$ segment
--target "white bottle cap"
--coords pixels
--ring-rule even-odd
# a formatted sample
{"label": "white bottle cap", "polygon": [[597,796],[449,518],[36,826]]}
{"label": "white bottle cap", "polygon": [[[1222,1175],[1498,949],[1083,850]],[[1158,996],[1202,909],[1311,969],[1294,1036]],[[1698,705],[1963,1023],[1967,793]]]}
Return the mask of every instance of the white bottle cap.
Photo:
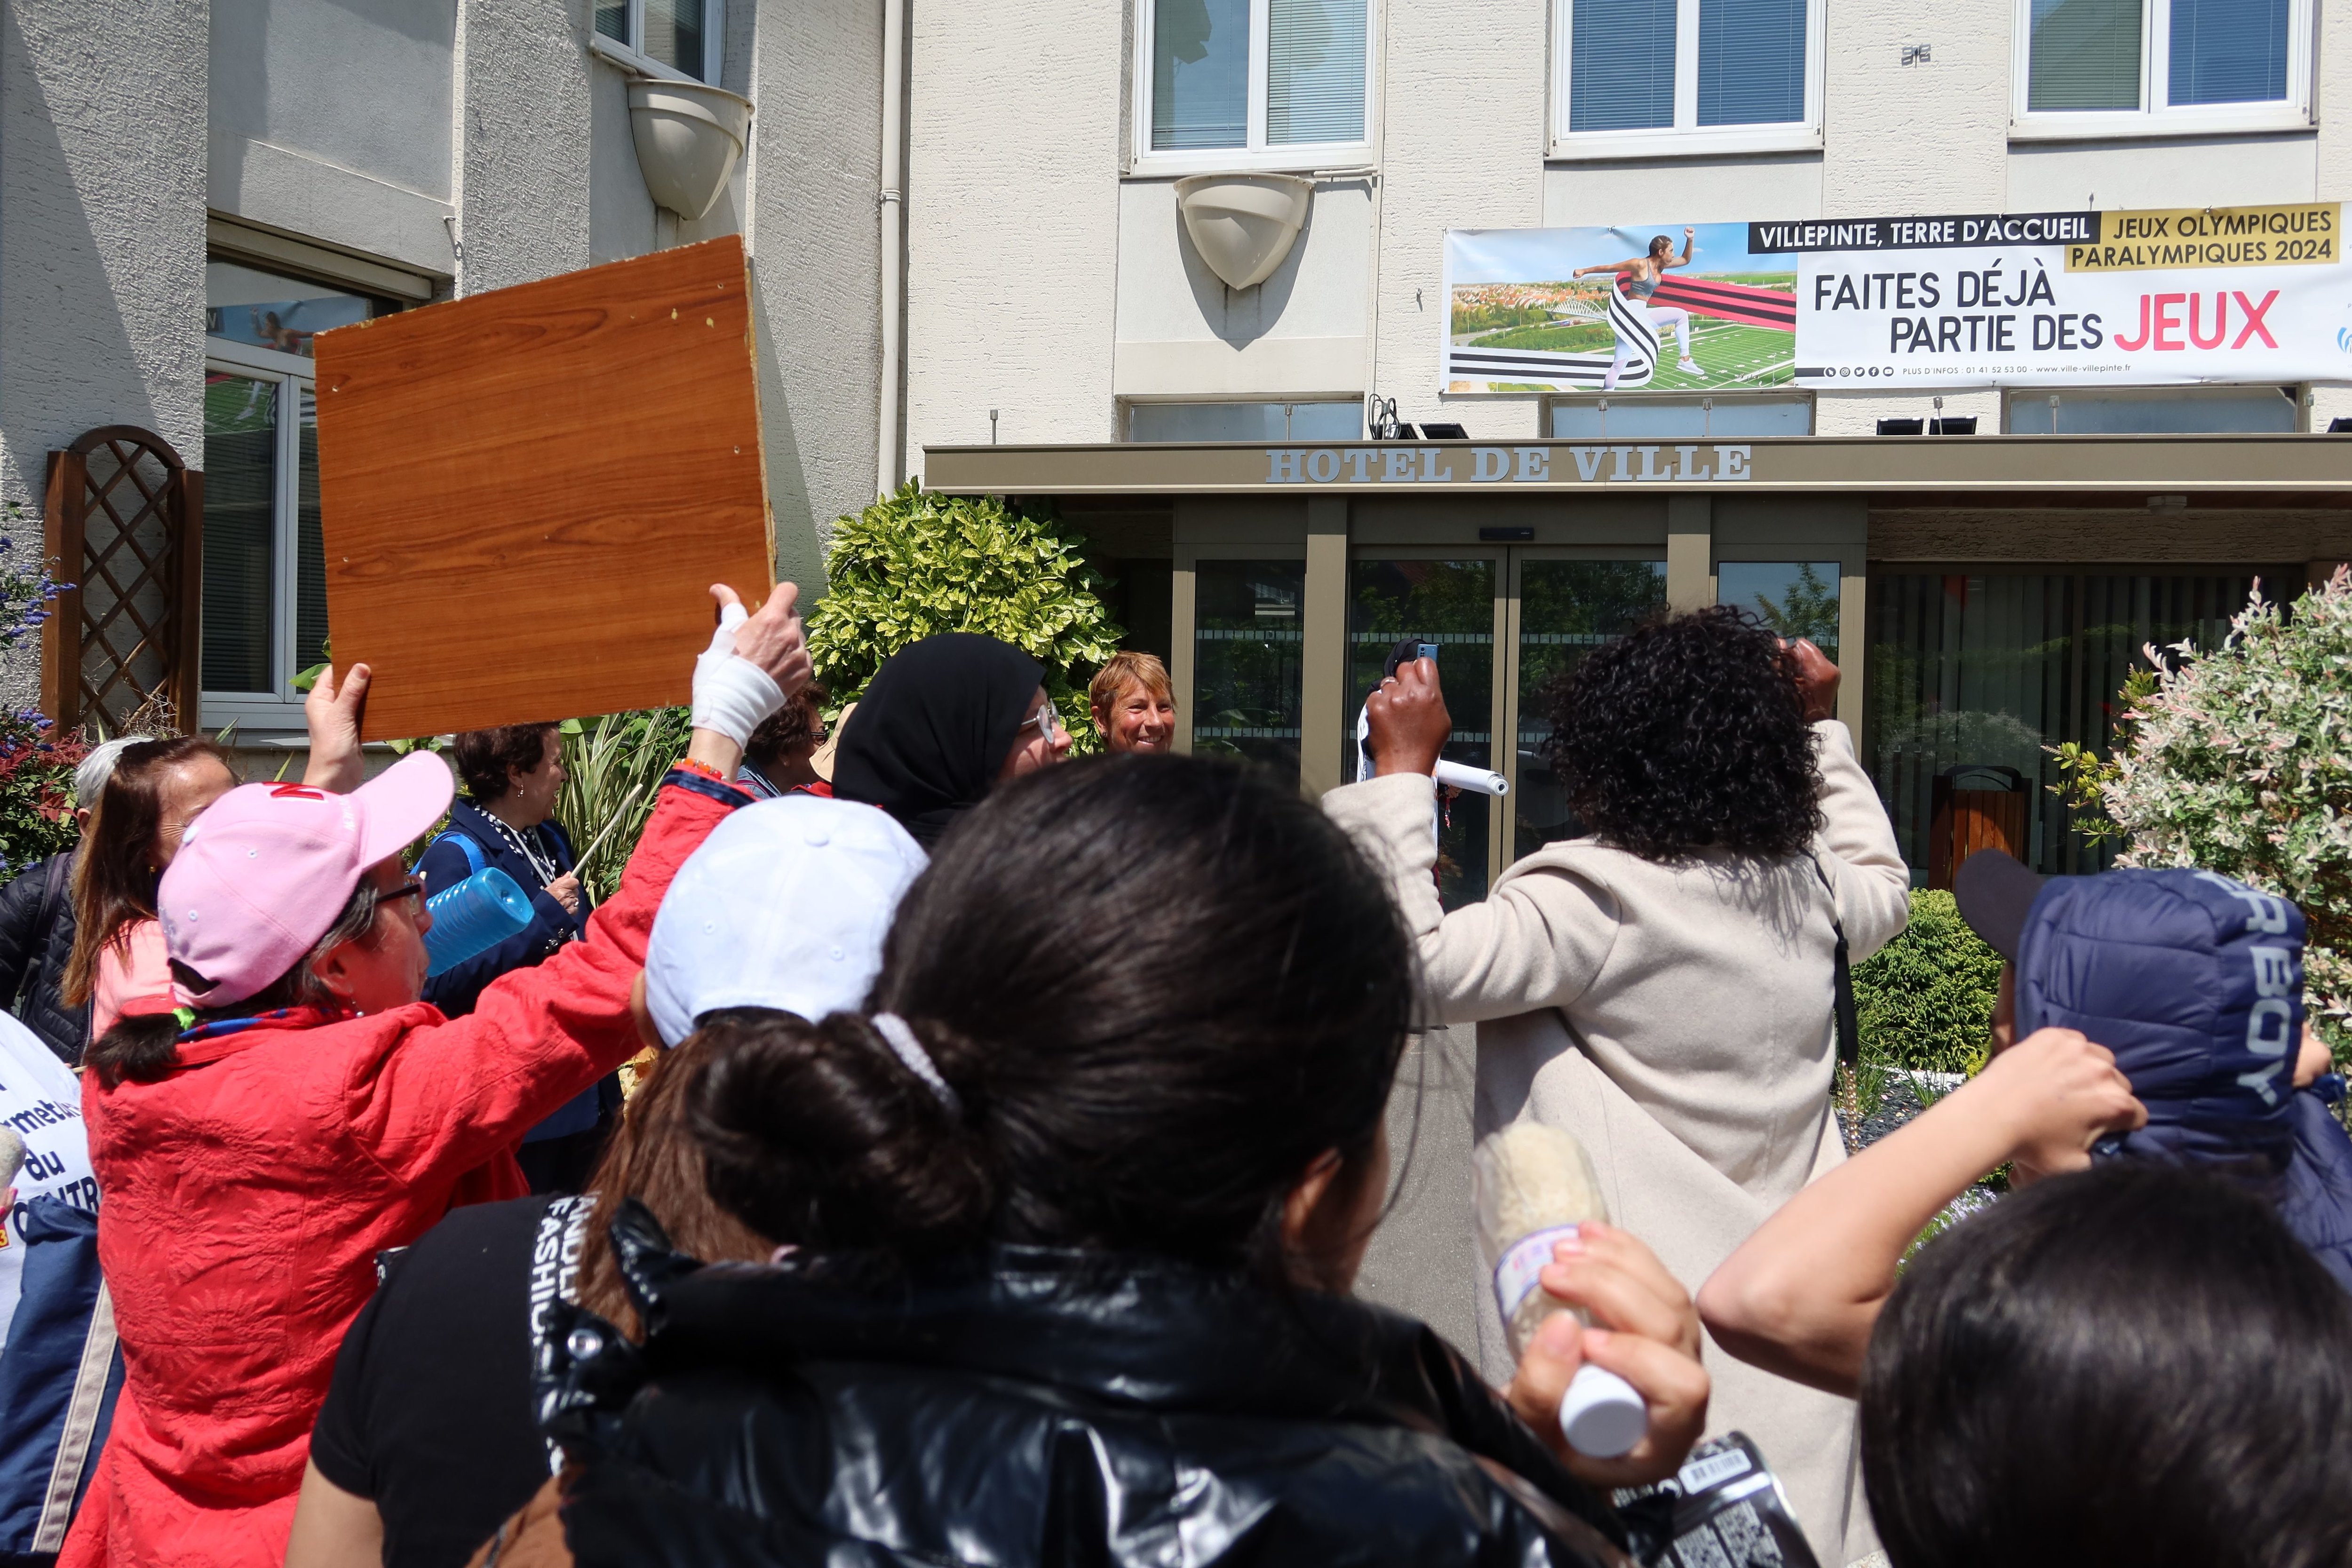
{"label": "white bottle cap", "polygon": [[1579,1453],[1596,1458],[1615,1458],[1628,1452],[1641,1440],[1647,1429],[1646,1406],[1641,1395],[1621,1376],[1589,1363],[1578,1369],[1560,1407],[1559,1423],[1568,1442]]}

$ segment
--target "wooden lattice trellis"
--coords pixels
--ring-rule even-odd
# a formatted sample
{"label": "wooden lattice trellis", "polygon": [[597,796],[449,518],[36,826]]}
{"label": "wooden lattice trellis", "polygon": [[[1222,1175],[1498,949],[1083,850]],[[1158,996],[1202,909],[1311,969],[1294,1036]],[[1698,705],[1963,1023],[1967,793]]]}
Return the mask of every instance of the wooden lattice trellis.
{"label": "wooden lattice trellis", "polygon": [[134,426],[97,427],[48,456],[46,544],[56,574],[75,584],[59,596],[44,633],[43,705],[62,728],[73,728],[95,715],[114,730],[153,692],[167,696],[185,729],[198,721],[200,672],[202,479],[161,437]]}

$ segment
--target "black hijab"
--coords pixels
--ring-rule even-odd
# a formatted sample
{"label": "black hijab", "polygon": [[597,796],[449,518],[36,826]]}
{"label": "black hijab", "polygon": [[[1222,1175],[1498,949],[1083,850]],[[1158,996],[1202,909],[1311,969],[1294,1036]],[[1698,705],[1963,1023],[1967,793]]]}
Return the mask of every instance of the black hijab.
{"label": "black hijab", "polygon": [[885,660],[858,700],[855,712],[842,731],[834,778],[836,797],[881,806],[928,849],[961,814],[978,805],[993,784],[1043,679],[1043,667],[1017,647],[988,636],[953,632],[922,639]]}

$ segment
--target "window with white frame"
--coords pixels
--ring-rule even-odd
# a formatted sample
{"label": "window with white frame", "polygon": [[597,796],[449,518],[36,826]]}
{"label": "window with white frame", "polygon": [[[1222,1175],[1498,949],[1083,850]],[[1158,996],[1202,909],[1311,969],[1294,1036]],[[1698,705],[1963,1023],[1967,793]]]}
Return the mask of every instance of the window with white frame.
{"label": "window with white frame", "polygon": [[294,676],[323,659],[328,631],[319,480],[313,341],[317,332],[383,314],[395,305],[341,287],[269,272],[243,262],[214,259],[207,263],[204,439],[205,510],[202,561],[201,724],[211,731],[235,723],[247,733],[300,730],[303,721]]}
{"label": "window with white frame", "polygon": [[1154,167],[1307,167],[1365,155],[1370,146],[1370,0],[1139,0],[1136,163]]}
{"label": "window with white frame", "polygon": [[649,74],[675,76],[712,83],[719,81],[723,59],[722,44],[724,0],[594,0],[594,33],[640,58],[627,63],[657,68]]}
{"label": "window with white frame", "polygon": [[2106,135],[2299,124],[2307,119],[2312,0],[2018,0],[2015,132],[2019,136]]}
{"label": "window with white frame", "polygon": [[1554,156],[1621,156],[1637,153],[1768,150],[1819,143],[1822,0],[1557,0]]}

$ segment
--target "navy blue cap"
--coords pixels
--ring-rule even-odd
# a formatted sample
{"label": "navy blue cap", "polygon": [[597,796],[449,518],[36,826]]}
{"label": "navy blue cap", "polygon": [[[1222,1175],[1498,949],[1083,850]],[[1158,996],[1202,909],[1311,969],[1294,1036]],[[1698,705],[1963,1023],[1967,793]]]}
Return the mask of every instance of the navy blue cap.
{"label": "navy blue cap", "polygon": [[2046,879],[2030,869],[2003,850],[1979,850],[1964,860],[1954,879],[1953,893],[1960,914],[1979,936],[2008,960],[2015,962],[2019,934]]}
{"label": "navy blue cap", "polygon": [[2017,1034],[2051,1026],[2074,1028],[2111,1051],[2149,1114],[2148,1125],[2123,1140],[2126,1152],[2219,1160],[2258,1158],[2283,1167],[2293,1142],[2289,1101],[2304,1019],[2304,916],[2292,902],[2208,871],[2138,868],[2043,879],[2017,936],[2015,989]]}

